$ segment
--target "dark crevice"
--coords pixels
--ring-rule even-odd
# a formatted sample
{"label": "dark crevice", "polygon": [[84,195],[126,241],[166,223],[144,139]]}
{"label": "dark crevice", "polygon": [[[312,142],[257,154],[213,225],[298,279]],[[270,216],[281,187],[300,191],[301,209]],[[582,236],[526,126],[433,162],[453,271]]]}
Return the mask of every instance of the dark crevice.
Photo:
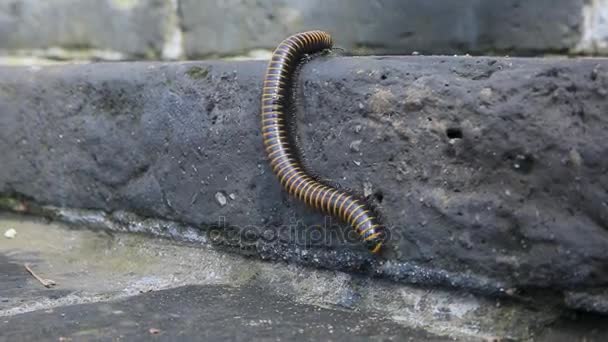
{"label": "dark crevice", "polygon": [[463,133],[460,127],[451,127],[446,129],[446,134],[449,139],[462,139],[463,137]]}

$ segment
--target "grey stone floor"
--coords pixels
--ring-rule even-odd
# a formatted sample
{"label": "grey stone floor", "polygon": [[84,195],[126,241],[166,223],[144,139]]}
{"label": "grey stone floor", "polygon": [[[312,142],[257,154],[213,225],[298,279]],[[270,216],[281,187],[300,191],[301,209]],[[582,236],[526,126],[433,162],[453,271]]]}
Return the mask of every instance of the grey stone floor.
{"label": "grey stone floor", "polygon": [[[129,234],[113,234],[68,228],[57,224],[14,216],[0,216],[0,234],[11,228],[18,233],[12,240],[0,235],[0,341],[65,340],[246,340],[381,340],[482,341],[490,339],[549,341],[599,341],[608,334],[608,319],[571,312],[565,315],[549,310],[530,309],[520,303],[499,302],[462,293],[452,293],[437,289],[425,289],[360,278],[343,273],[318,270],[278,263],[266,263],[195,246],[178,245],[170,241]],[[46,289],[24,269],[26,264],[40,276],[57,282],[54,287]]]}
{"label": "grey stone floor", "polygon": [[55,340],[59,337],[78,339],[100,339],[149,340],[152,334],[163,340],[183,339],[212,341],[219,340],[251,340],[258,341],[281,340],[335,340],[340,341],[361,340],[418,340],[447,341],[448,337],[437,337],[422,330],[407,328],[389,320],[365,313],[323,308],[316,306],[297,303],[253,287],[232,287],[224,285],[182,286],[174,289],[150,292],[119,301],[72,305],[17,315],[6,319],[4,325],[9,333],[4,336],[7,340]]}

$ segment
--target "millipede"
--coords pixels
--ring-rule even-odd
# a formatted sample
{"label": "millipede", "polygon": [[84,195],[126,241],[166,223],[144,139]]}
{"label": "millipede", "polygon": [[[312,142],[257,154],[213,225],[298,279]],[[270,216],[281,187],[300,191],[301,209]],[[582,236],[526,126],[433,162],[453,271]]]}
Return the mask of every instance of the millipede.
{"label": "millipede", "polygon": [[386,236],[384,227],[374,215],[374,211],[370,204],[362,198],[323,183],[309,174],[302,165],[295,146],[290,142],[294,141],[287,124],[287,116],[293,101],[291,93],[295,86],[297,68],[302,62],[305,56],[331,49],[333,45],[331,35],[322,31],[309,31],[290,36],[280,43],[273,53],[264,78],[261,115],[262,125],[262,132],[266,154],[273,172],[277,176],[282,187],[292,196],[321,212],[336,217],[352,226],[368,249],[375,254],[379,253],[384,243]]}

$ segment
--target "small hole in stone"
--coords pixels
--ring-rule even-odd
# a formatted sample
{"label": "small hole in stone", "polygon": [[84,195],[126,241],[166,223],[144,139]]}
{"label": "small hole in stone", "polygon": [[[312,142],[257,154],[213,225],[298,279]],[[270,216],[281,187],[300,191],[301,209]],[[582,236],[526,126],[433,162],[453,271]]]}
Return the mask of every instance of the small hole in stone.
{"label": "small hole in stone", "polygon": [[378,203],[382,203],[383,199],[383,197],[384,197],[382,192],[380,191],[378,191],[374,193],[374,196],[378,202]]}
{"label": "small hole in stone", "polygon": [[381,80],[386,80],[387,79],[387,75],[386,74],[382,74],[381,76]]}
{"label": "small hole in stone", "polygon": [[463,134],[461,129],[456,127],[446,128],[446,134],[449,139],[461,139],[463,138]]}

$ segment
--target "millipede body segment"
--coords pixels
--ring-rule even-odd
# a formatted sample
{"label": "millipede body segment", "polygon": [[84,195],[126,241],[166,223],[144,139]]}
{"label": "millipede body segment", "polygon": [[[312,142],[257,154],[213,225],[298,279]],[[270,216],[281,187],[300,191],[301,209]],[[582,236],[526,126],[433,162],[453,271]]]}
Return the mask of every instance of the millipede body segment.
{"label": "millipede body segment", "polygon": [[297,152],[291,143],[292,139],[288,133],[286,112],[290,109],[292,89],[295,82],[295,70],[304,55],[321,51],[332,47],[332,39],[330,35],[321,31],[311,31],[293,35],[286,39],[276,48],[269,63],[264,81],[262,100],[262,130],[265,148],[271,167],[286,191],[308,205],[327,214],[337,217],[352,226],[372,253],[379,253],[386,237],[384,228],[373,215],[373,211],[367,203],[353,195],[322,183],[306,173],[297,157]]}

